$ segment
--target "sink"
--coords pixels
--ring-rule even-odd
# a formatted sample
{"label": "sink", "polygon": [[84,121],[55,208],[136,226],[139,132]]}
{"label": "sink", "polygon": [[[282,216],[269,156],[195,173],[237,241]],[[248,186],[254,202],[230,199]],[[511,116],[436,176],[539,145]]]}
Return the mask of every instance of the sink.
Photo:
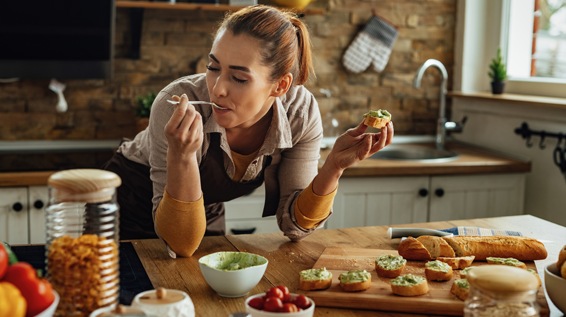
{"label": "sink", "polygon": [[437,150],[433,144],[426,145],[426,144],[419,145],[409,144],[391,144],[373,155],[369,159],[391,160],[402,161],[408,161],[428,163],[440,163],[455,160],[459,157],[458,153],[447,150]]}

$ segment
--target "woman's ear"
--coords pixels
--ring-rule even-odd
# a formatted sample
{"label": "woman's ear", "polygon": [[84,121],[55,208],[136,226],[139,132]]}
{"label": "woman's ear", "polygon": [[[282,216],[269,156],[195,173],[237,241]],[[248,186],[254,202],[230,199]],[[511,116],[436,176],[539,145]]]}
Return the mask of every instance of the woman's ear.
{"label": "woman's ear", "polygon": [[293,77],[291,73],[288,73],[281,78],[280,78],[272,92],[271,96],[276,97],[280,97],[287,93],[287,92],[290,88],[293,81]]}

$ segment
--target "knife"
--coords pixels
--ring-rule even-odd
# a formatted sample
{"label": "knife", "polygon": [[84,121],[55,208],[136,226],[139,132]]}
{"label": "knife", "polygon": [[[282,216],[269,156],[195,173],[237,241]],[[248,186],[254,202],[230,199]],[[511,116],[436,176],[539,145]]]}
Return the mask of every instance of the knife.
{"label": "knife", "polygon": [[435,236],[450,237],[455,236],[451,233],[438,230],[422,228],[396,228],[390,227],[387,232],[390,239],[400,238],[405,237],[411,236],[416,238],[417,237],[425,235]]}

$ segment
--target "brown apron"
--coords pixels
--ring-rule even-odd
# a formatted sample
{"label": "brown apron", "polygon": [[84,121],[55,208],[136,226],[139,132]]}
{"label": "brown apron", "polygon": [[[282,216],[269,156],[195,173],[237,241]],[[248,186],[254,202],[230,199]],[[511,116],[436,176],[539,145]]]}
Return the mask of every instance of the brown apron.
{"label": "brown apron", "polygon": [[[102,168],[116,173],[122,178],[122,184],[117,190],[118,203],[120,207],[120,239],[142,239],[157,238],[154,227],[152,212],[153,185],[150,179],[150,167],[129,160],[117,152]],[[206,155],[201,161],[199,168],[207,222],[206,236],[225,234],[225,217],[224,202],[249,194],[263,183],[265,169],[272,161],[270,155],[266,159],[261,174],[254,180],[243,183],[234,181],[227,175],[224,163],[224,153],[220,146],[220,133],[212,133],[210,146]]]}

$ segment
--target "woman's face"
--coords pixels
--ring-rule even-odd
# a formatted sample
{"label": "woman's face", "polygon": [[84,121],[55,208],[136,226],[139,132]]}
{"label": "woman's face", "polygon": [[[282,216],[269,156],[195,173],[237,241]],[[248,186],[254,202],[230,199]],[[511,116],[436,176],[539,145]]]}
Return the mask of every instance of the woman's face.
{"label": "woman's face", "polygon": [[213,114],[216,121],[219,125],[227,129],[236,128],[248,128],[260,120],[270,109],[274,99],[273,94],[278,84],[269,80],[271,71],[269,67],[261,64],[260,47],[258,41],[246,35],[234,36],[231,31],[223,31],[216,37],[209,56],[209,61],[206,77],[208,89],[211,101],[227,109],[223,110],[213,107]]}

